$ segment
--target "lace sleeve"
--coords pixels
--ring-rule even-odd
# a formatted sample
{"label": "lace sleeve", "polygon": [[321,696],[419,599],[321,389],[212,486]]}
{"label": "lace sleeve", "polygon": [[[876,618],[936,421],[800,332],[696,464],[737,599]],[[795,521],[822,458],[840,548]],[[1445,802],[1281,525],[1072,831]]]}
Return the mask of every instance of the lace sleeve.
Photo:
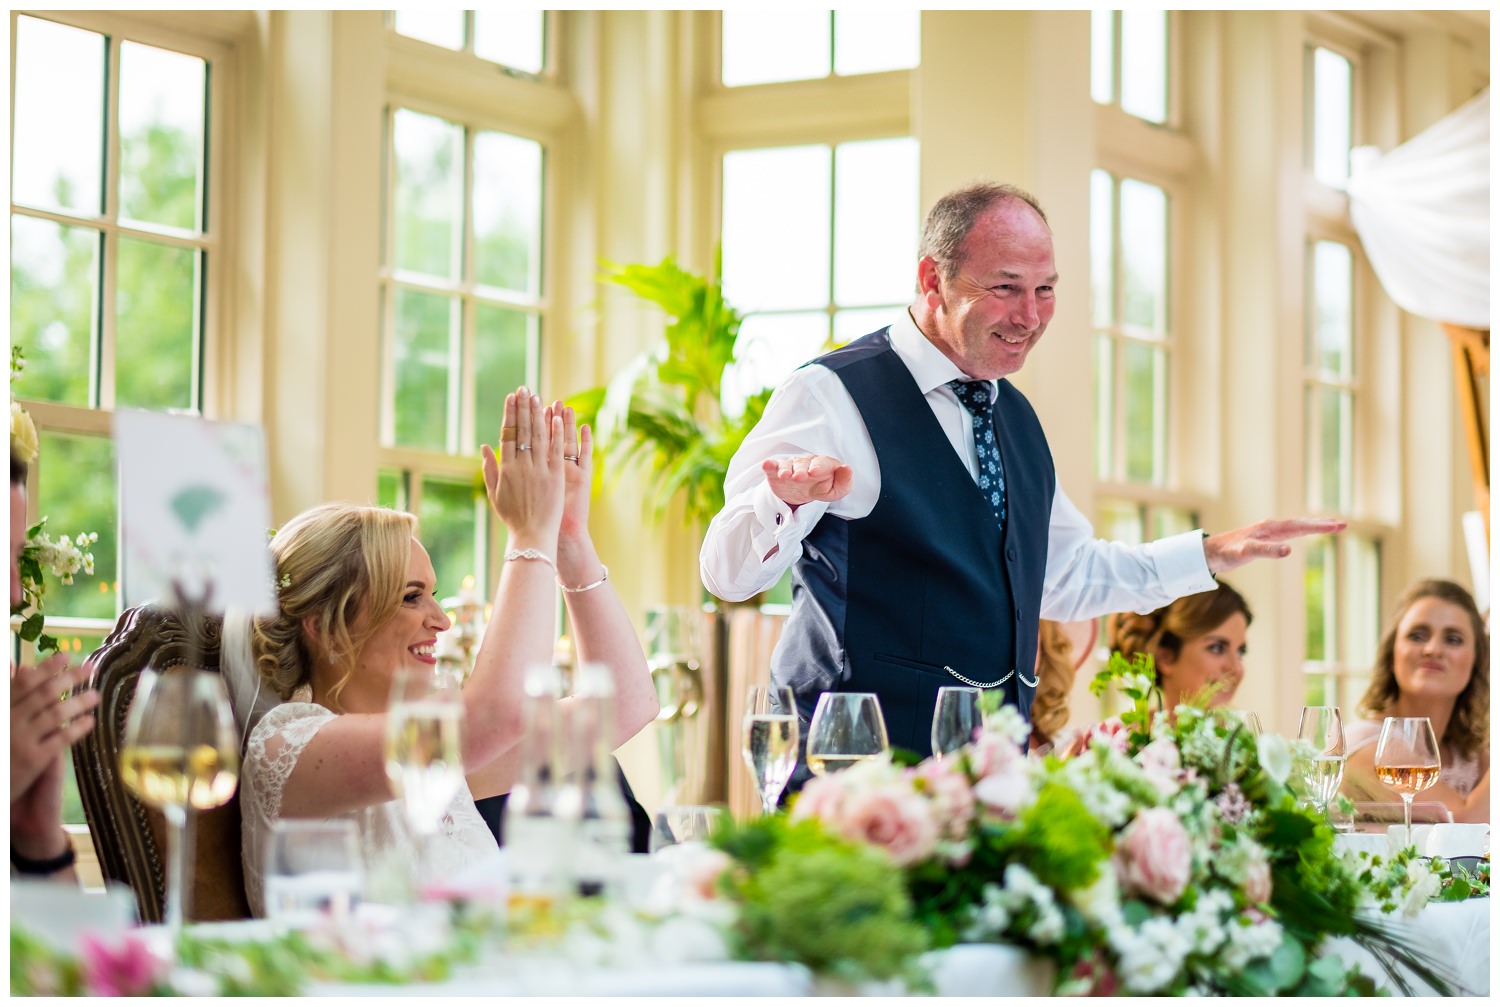
{"label": "lace sleeve", "polygon": [[256,814],[267,823],[279,819],[284,788],[306,746],[321,728],[337,715],[313,703],[286,703],[268,712],[252,732],[246,749],[244,772]]}

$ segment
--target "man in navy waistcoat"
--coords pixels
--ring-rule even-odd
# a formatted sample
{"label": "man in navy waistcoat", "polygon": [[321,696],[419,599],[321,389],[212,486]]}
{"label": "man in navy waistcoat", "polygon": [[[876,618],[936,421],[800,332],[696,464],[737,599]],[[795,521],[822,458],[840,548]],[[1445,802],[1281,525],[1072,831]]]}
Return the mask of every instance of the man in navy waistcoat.
{"label": "man in navy waistcoat", "polygon": [[[947,194],[931,209],[921,233],[915,302],[889,325],[809,363],[780,385],[728,468],[725,507],[710,524],[699,560],[703,582],[720,599],[743,600],[773,585],[790,565],[793,570],[793,609],[772,659],[772,683],[792,687],[805,741],[808,718],[823,691],[873,692],[879,696],[891,744],[927,755],[936,691],[945,684],[997,689],[1026,716],[1031,706],[1039,618],[1071,621],[1123,610],[1151,611],[1183,595],[1214,589],[1214,576],[1258,557],[1285,557],[1291,537],[1342,530],[1344,521],[1317,519],[1269,521],[1212,536],[1196,531],[1133,547],[1096,539],[1090,524],[1057,485],[1047,440],[1027,399],[1004,378],[1020,369],[1052,318],[1057,277],[1050,229],[1035,199],[1013,186],[981,183]],[[793,788],[807,777],[801,764]]]}

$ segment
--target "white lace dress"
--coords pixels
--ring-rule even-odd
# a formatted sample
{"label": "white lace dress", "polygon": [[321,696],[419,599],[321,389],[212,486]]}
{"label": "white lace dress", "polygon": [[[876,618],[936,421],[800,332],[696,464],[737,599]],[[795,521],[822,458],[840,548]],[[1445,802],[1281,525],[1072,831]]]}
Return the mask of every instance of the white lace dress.
{"label": "white lace dress", "polygon": [[[253,914],[264,917],[264,863],[267,843],[274,823],[279,817],[284,787],[305,748],[320,728],[338,716],[320,705],[304,702],[287,702],[272,709],[257,723],[248,740],[241,771],[242,854],[247,896]],[[330,818],[353,820],[357,825],[367,878],[366,897],[377,898],[391,879],[409,877],[412,865],[418,861],[418,847],[399,802],[393,801]],[[439,835],[430,844],[427,861],[430,880],[441,880],[496,854],[497,842],[478,812],[468,788],[462,788],[446,811]]]}

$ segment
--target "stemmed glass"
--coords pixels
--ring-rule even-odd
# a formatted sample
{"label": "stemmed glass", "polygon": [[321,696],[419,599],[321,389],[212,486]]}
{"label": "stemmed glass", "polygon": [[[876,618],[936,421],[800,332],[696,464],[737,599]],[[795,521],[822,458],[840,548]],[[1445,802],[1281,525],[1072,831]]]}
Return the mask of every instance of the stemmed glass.
{"label": "stemmed glass", "polygon": [[165,880],[164,925],[173,934],[183,926],[183,893],[191,888],[183,844],[188,809],[205,810],[225,805],[233,796],[238,782],[239,762],[234,723],[222,679],[217,673],[187,668],[142,671],[127,715],[121,759],[121,779],[145,803],[161,810],[166,820],[168,871]]}
{"label": "stemmed glass", "polygon": [[349,920],[359,905],[363,884],[363,868],[355,823],[347,819],[321,820],[280,819],[274,823],[266,854],[265,895],[266,915],[280,928],[295,929],[313,926],[328,917],[341,924]]}
{"label": "stemmed glass", "polygon": [[1334,706],[1304,706],[1299,720],[1298,739],[1310,743],[1314,753],[1303,769],[1303,779],[1310,797],[1320,813],[1326,816],[1328,809],[1342,782],[1346,751],[1344,734],[1339,709]]}
{"label": "stemmed glass", "polygon": [[877,696],[871,693],[844,693],[826,692],[821,694],[810,722],[807,749],[808,766],[813,773],[820,776],[846,769],[863,760],[885,756],[889,749],[885,724]]}
{"label": "stemmed glass", "polygon": [[742,754],[756,781],[764,813],[770,815],[776,811],[778,801],[795,767],[798,753],[799,727],[791,690],[787,687],[767,686],[753,686],[748,689],[742,728]]}
{"label": "stemmed glass", "polygon": [[1383,784],[1398,792],[1403,799],[1405,832],[1403,842],[1410,843],[1412,831],[1412,802],[1416,794],[1436,784],[1441,770],[1441,760],[1436,738],[1429,717],[1404,718],[1386,717],[1382,726],[1374,759],[1377,776]]}
{"label": "stemmed glass", "polygon": [[931,741],[933,753],[941,758],[973,742],[977,731],[982,725],[982,717],[979,704],[980,692],[979,688],[964,686],[942,686],[938,690],[931,729]]}
{"label": "stemmed glass", "polygon": [[[384,743],[385,770],[394,792],[402,800],[409,825],[416,834],[424,860],[429,838],[435,834],[449,805],[466,782],[461,755],[461,732],[464,710],[459,678],[446,668],[424,667],[398,669],[393,678]],[[422,877],[422,864],[416,864],[416,876]]]}

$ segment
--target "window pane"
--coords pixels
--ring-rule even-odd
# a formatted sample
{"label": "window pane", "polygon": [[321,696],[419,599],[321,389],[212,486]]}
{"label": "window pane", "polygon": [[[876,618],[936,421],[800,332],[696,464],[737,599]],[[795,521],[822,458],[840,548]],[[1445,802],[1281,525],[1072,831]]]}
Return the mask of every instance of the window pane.
{"label": "window pane", "polygon": [[1143,534],[1144,525],[1140,505],[1132,501],[1101,499],[1099,506],[1100,519],[1097,523],[1102,538],[1127,544],[1139,544],[1144,541]]}
{"label": "window pane", "polygon": [[1352,336],[1353,330],[1352,257],[1349,249],[1341,243],[1329,241],[1317,241],[1313,249],[1315,364],[1317,368],[1331,375],[1348,378],[1352,372]]}
{"label": "window pane", "polygon": [[1107,335],[1099,334],[1096,339],[1097,357],[1095,367],[1096,427],[1096,472],[1101,479],[1111,479],[1114,475],[1115,415],[1115,381],[1114,341]]}
{"label": "window pane", "polygon": [[[732,151],[724,155],[723,236],[722,240],[724,296],[741,312],[822,307],[829,301],[830,148],[821,145]],[[788,235],[797,235],[797,241],[787,241]]]}
{"label": "window pane", "polygon": [[1090,241],[1092,308],[1094,325],[1109,326],[1114,320],[1114,204],[1113,180],[1109,173],[1096,169],[1090,173]]}
{"label": "window pane", "polygon": [[833,329],[833,340],[836,345],[842,345],[886,326],[906,310],[905,304],[892,304],[887,307],[838,311],[834,316]]}
{"label": "window pane", "polygon": [[101,213],[103,205],[102,177],[104,128],[106,40],[99,34],[21,15],[16,22],[13,107],[12,192],[16,203],[88,214]]}
{"label": "window pane", "polygon": [[1163,379],[1164,357],[1160,350],[1139,344],[1128,343],[1123,346],[1123,364],[1125,368],[1125,418],[1126,480],[1142,482],[1160,482],[1157,459],[1158,430],[1161,426],[1159,394]]}
{"label": "window pane", "polygon": [[1381,633],[1379,593],[1380,583],[1380,558],[1379,543],[1364,535],[1346,533],[1338,537],[1344,556],[1346,579],[1344,594],[1344,624],[1347,628],[1345,640],[1345,661],[1352,668],[1370,668],[1374,666],[1377,648]]}
{"label": "window pane", "polygon": [[80,533],[97,533],[98,541],[88,550],[94,555],[94,575],[76,574],[72,585],[64,585],[49,573],[44,573],[44,609],[47,615],[114,619],[117,613],[116,533],[117,519],[115,458],[113,442],[107,438],[62,434],[41,430],[37,464],[38,500],[33,513],[48,518],[45,530],[55,542],[65,535],[75,542]]}
{"label": "window pane", "polygon": [[871,9],[867,10],[839,10],[834,12],[834,71],[840,75],[850,75],[916,67],[920,57],[920,10]]}
{"label": "window pane", "polygon": [[475,139],[473,182],[475,281],[480,284],[537,297],[540,293],[542,226],[542,147],[537,142],[497,132],[477,132]]}
{"label": "window pane", "polygon": [[865,305],[897,302],[909,296],[915,285],[915,254],[919,227],[917,141],[908,137],[840,144],[835,152],[834,301],[841,305]]}
{"label": "window pane", "polygon": [[[1335,694],[1331,688],[1332,682],[1331,676],[1319,674],[1306,675],[1305,682],[1304,704],[1310,706],[1332,705],[1327,701]],[[1345,716],[1349,716],[1349,711],[1345,711]]]}
{"label": "window pane", "polygon": [[1348,60],[1327,49],[1316,48],[1313,59],[1313,118],[1312,143],[1314,174],[1318,180],[1330,186],[1342,188],[1348,179],[1349,153],[1352,143],[1352,68]]}
{"label": "window pane", "polygon": [[455,360],[458,337],[459,303],[456,299],[398,288],[396,292],[395,372],[396,376],[395,428],[397,445],[441,451],[447,450],[450,362]]}
{"label": "window pane", "polygon": [[118,405],[157,409],[194,409],[194,375],[199,307],[199,251],[121,237],[118,242],[116,309],[116,396]]}
{"label": "window pane", "polygon": [[1161,123],[1166,120],[1167,96],[1167,15],[1166,11],[1124,10],[1121,14],[1121,106],[1124,111],[1152,122]]}
{"label": "window pane", "polygon": [[477,584],[484,584],[483,570],[478,568],[476,542],[479,526],[479,492],[472,482],[427,477],[422,480],[422,495],[419,518],[419,536],[433,563],[437,577],[437,594],[439,598],[457,593],[465,576],[473,575]]}
{"label": "window pane", "polygon": [[768,9],[760,10],[746,8],[722,11],[722,59],[721,78],[724,85],[734,86],[825,77],[830,73],[831,22],[829,10]]}
{"label": "window pane", "polygon": [[1094,10],[1091,17],[1091,96],[1096,103],[1107,104],[1114,100],[1114,12],[1110,10]]}
{"label": "window pane", "polygon": [[1318,503],[1321,509],[1333,509],[1339,513],[1349,513],[1349,474],[1352,454],[1350,441],[1351,427],[1351,404],[1349,392],[1327,387],[1318,389],[1320,451],[1319,456],[1319,492]]}
{"label": "window pane", "polygon": [[464,45],[464,12],[460,10],[423,8],[419,9],[395,10],[394,29],[401,34],[459,51]]}
{"label": "window pane", "polygon": [[528,380],[528,348],[537,344],[539,319],[532,313],[486,305],[476,305],[475,346],[476,375],[474,385],[478,390],[475,403],[475,433],[478,444],[470,445],[466,450],[477,451],[479,443],[497,444],[502,421],[505,395]]}
{"label": "window pane", "polygon": [[1334,556],[1326,538],[1320,538],[1308,544],[1304,574],[1304,587],[1306,630],[1305,659],[1312,661],[1331,661],[1337,656],[1330,650],[1336,638],[1333,621],[1335,586]]}
{"label": "window pane", "polygon": [[11,340],[26,352],[27,365],[17,390],[18,397],[83,406],[89,406],[92,345],[95,329],[100,234],[90,229],[69,227],[21,216],[12,216],[11,275]]}
{"label": "window pane", "polygon": [[829,319],[824,312],[811,313],[749,316],[743,322],[736,345],[736,360],[725,368],[720,388],[726,414],[737,417],[742,411],[745,399],[763,388],[777,384],[797,367],[821,353],[829,334]]}
{"label": "window pane", "polygon": [[1187,510],[1175,507],[1162,506],[1151,508],[1151,528],[1150,535],[1153,540],[1191,531],[1198,527],[1197,516]]}
{"label": "window pane", "polygon": [[205,131],[206,63],[199,58],[127,41],[121,45],[120,88],[120,211],[122,218],[192,231],[201,230]]}
{"label": "window pane", "polygon": [[437,118],[401,109],[394,113],[395,182],[394,265],[398,270],[409,270],[435,277],[457,279],[461,263],[463,188],[463,129]]}
{"label": "window pane", "polygon": [[541,10],[516,10],[505,8],[474,11],[474,50],[476,55],[514,69],[535,74],[540,73],[544,65],[544,38],[545,12]]}
{"label": "window pane", "polygon": [[1167,211],[1166,193],[1159,187],[1131,179],[1124,179],[1120,186],[1120,260],[1124,291],[1124,324],[1139,334],[1161,337],[1167,324],[1166,299]]}
{"label": "window pane", "polygon": [[376,505],[396,510],[405,510],[407,505],[407,495],[405,487],[405,473],[398,471],[380,470],[377,475],[377,490]]}

